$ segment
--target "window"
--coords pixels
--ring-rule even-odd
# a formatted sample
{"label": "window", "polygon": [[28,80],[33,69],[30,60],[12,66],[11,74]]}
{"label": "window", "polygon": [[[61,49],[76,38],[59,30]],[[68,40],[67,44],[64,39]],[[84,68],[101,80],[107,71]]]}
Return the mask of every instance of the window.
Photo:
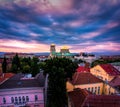
{"label": "window", "polygon": [[29,101],[29,97],[27,95],[26,97],[26,101],[28,102]]}
{"label": "window", "polygon": [[19,97],[19,103],[21,103],[21,97]]}
{"label": "window", "polygon": [[5,96],[3,99],[3,102],[5,105],[6,101]]}
{"label": "window", "polygon": [[91,89],[91,92],[93,92],[93,86]]}
{"label": "window", "polygon": [[39,100],[38,99],[38,96],[36,94],[35,96],[35,101]]}
{"label": "window", "polygon": [[97,91],[97,87],[95,87],[95,93],[94,91],[95,95]]}
{"label": "window", "polygon": [[98,94],[100,94],[100,87],[98,87]]}
{"label": "window", "polygon": [[22,98],[23,104],[25,101],[25,97],[23,95]]}
{"label": "window", "polygon": [[11,97],[11,103],[14,103],[14,99],[15,98]]}

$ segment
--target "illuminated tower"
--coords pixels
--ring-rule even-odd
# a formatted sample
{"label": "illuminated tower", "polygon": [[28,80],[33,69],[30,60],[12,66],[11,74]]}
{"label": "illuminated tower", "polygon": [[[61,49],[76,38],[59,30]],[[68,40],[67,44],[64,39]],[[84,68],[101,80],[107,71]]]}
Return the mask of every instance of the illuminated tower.
{"label": "illuminated tower", "polygon": [[55,57],[56,55],[56,53],[55,44],[51,44],[50,47],[50,57]]}

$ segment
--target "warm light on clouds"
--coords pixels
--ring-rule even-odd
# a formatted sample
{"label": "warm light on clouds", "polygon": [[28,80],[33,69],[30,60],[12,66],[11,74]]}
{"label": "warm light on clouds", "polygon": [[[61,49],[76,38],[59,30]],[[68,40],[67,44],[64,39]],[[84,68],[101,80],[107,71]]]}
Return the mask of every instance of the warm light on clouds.
{"label": "warm light on clouds", "polygon": [[41,44],[34,41],[32,42],[26,42],[14,40],[0,40],[0,51],[3,52],[11,52],[9,51],[14,52],[34,52],[32,53],[37,52],[49,52],[49,46],[47,45]]}
{"label": "warm light on clouds", "polygon": [[60,51],[60,49],[63,45],[67,45],[70,49],[70,52],[94,52],[113,53],[111,52],[117,53],[115,54],[120,53],[120,0],[0,0],[0,52],[4,51],[5,52],[49,52],[49,45],[53,43],[57,45],[56,46],[57,51]]}

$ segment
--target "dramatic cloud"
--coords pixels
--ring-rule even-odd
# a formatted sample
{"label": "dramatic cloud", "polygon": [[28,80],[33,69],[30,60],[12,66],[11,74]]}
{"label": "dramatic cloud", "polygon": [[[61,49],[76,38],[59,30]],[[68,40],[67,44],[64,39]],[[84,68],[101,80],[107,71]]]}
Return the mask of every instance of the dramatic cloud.
{"label": "dramatic cloud", "polygon": [[100,52],[109,53],[114,51],[116,54],[120,52],[120,0],[0,0],[0,51],[13,52],[48,52],[49,50],[49,45],[52,43],[56,44],[58,51],[62,45],[68,45],[70,49],[71,52],[79,52],[83,51],[88,52]]}

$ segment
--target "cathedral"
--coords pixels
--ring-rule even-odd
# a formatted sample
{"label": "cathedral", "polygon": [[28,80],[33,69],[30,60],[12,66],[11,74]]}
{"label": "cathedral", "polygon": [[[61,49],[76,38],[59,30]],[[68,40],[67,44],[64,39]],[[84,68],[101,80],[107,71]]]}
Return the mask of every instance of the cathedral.
{"label": "cathedral", "polygon": [[56,52],[56,48],[55,44],[51,44],[50,47],[50,56],[51,58],[56,57],[64,57],[71,58],[72,56],[73,55],[69,52],[69,48],[67,46],[63,46],[60,50],[60,52]]}

